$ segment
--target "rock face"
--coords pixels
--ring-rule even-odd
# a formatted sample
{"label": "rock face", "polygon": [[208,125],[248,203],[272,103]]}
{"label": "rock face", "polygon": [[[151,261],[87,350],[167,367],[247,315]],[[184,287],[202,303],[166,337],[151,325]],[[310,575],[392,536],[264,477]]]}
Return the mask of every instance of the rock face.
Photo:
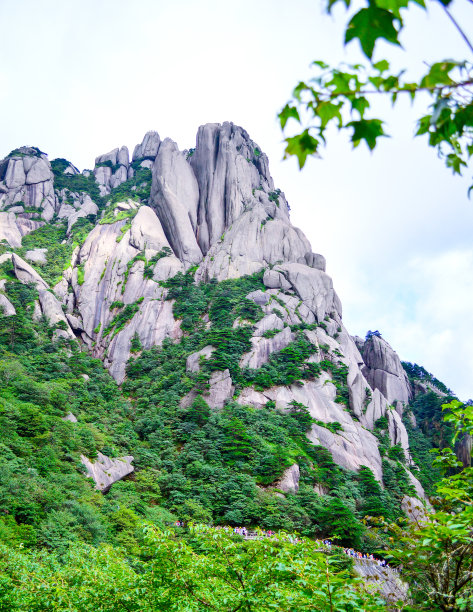
{"label": "rock face", "polygon": [[276,484],[275,487],[286,493],[291,493],[296,494],[299,488],[300,470],[298,464],[294,464],[285,471],[280,479]]}
{"label": "rock face", "polygon": [[195,233],[197,229],[197,211],[199,196],[199,189],[196,178],[184,155],[173,141],[166,139],[161,144],[155,161],[152,168],[153,179],[151,195],[151,199],[162,224],[167,238],[177,256],[186,264],[195,264],[201,261],[202,253],[198,245]]}
{"label": "rock face", "polygon": [[384,396],[390,404],[400,403],[406,405],[412,397],[412,393],[410,387],[407,375],[402,366],[398,356],[384,339],[373,334],[363,345],[361,350],[365,366],[363,369],[363,373],[372,387],[378,389]]}
{"label": "rock face", "polygon": [[133,460],[133,456],[128,456],[112,459],[99,452],[95,461],[92,461],[83,455],[81,455],[81,461],[85,468],[88,476],[94,480],[97,489],[104,493],[110,489],[111,485],[133,472],[135,468],[130,464]]}
{"label": "rock face", "polygon": [[16,315],[16,311],[14,307],[8,299],[4,294],[0,293],[0,309],[3,315],[7,317]]}
{"label": "rock face", "polygon": [[373,590],[378,593],[389,602],[394,603],[400,601],[405,601],[407,597],[408,585],[402,581],[398,573],[390,567],[386,567],[380,566],[366,559],[360,559],[354,558],[354,570],[365,582],[372,586]]}
{"label": "rock face", "polygon": [[29,208],[37,209],[43,219],[47,221],[52,220],[56,207],[56,197],[54,190],[52,170],[46,155],[31,147],[22,147],[13,152],[0,163],[0,211],[14,204],[20,203]]}
{"label": "rock face", "polygon": [[[182,335],[180,321],[173,318],[173,305],[162,282],[197,265],[196,282],[220,281],[261,272],[264,284],[246,297],[259,307],[263,316],[255,326],[241,318],[235,326],[251,325],[251,349],[241,357],[241,368],[258,369],[302,334],[314,348],[306,364],[320,364],[320,371],[313,379],[267,389],[243,388],[237,398],[229,370],[212,372],[204,398],[213,410],[221,409],[229,399],[259,407],[273,401],[278,409],[288,410],[295,401],[306,406],[315,421],[307,437],[329,449],[336,463],[354,471],[363,465],[370,467],[378,480],[382,480],[382,461],[373,431],[378,418],[386,416],[391,444],[400,444],[408,458],[409,442],[401,415],[413,392],[397,355],[384,339],[374,336],[365,342],[349,335],[343,324],[341,303],[325,270],[325,257],[314,252],[303,232],[291,225],[286,197],[272,182],[267,157],[243,129],[231,123],[203,125],[198,131],[195,150],[180,151],[176,143],[149,131],[134,150],[131,164],[128,149],[122,146],[97,157],[93,174],[103,197],[139,173],[152,176],[149,194],[140,201],[131,196],[102,208],[85,192],[54,191],[54,176],[46,156],[33,148],[20,149],[0,163],[0,237],[18,249],[23,235],[55,217],[67,221],[69,235],[80,217],[101,214],[100,220],[81,245],[74,249],[70,266],[52,291],[31,264],[15,254],[11,256],[16,276],[24,283],[33,283],[39,292],[34,317],[45,316],[57,329],[54,337],[79,338],[108,368],[118,383],[123,382],[133,340],[144,350],[161,344],[166,337],[177,341]],[[118,475],[133,469],[126,460],[111,460],[103,456],[97,462],[85,464],[102,490],[111,484],[103,475],[119,468]],[[209,359],[216,347],[206,346],[186,359],[189,376],[199,371],[201,358]],[[297,491],[297,465],[293,465],[281,481],[288,491]],[[79,171],[70,164],[64,172],[74,175]],[[419,497],[423,492],[410,472]],[[181,401],[189,404],[195,396],[191,393]],[[341,373],[337,382],[333,369]]]}

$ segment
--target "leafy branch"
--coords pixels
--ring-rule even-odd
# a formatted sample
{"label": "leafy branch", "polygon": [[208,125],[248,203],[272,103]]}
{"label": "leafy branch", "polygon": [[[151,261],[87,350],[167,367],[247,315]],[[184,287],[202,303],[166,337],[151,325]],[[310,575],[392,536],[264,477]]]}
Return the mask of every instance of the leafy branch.
{"label": "leafy branch", "polygon": [[[343,64],[334,68],[322,61],[312,62],[317,74],[307,82],[300,81],[294,89],[291,99],[278,115],[283,132],[291,119],[303,129],[285,138],[285,157],[296,155],[301,169],[309,155],[320,157],[320,149],[325,146],[327,129],[333,125],[338,131],[350,129],[350,140],[356,148],[363,140],[371,151],[377,146],[379,138],[386,136],[384,120],[369,115],[373,96],[381,94],[389,97],[394,107],[401,94],[408,94],[413,101],[421,94],[431,96],[429,111],[418,119],[416,136],[427,136],[429,146],[434,147],[454,174],[461,174],[473,154],[473,66],[471,62],[448,59],[428,65],[428,69],[420,79],[414,82],[405,79],[405,69],[397,73],[392,72],[388,60],[372,61],[376,43],[381,39],[400,47],[399,36],[404,26],[401,10],[408,8],[409,0],[367,0],[368,6],[359,10],[350,20],[345,31],[345,45],[357,39],[370,64]],[[439,0],[445,12],[469,47],[473,51],[471,42],[447,8],[452,0]],[[327,0],[328,13],[339,0]],[[410,0],[424,8],[424,0]],[[347,10],[352,0],[344,0]]]}

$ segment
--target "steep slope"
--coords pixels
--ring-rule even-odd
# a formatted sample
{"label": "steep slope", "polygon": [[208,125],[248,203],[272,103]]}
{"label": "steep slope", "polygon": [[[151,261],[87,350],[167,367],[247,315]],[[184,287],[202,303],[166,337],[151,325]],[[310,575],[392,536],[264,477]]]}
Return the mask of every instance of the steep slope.
{"label": "steep slope", "polygon": [[[38,149],[24,147],[11,153],[0,165],[2,221],[2,237],[19,251],[22,235],[56,219],[67,221],[65,245],[70,245],[68,265],[50,292],[46,282],[40,291],[38,308],[53,324],[61,319],[68,335],[74,334],[107,366],[117,382],[122,383],[131,352],[161,345],[165,337],[177,341],[183,334],[181,319],[173,314],[173,301],[165,281],[191,269],[197,283],[213,283],[262,272],[262,287],[246,295],[259,312],[256,322],[234,321],[247,333],[250,344],[230,369],[218,366],[207,376],[218,407],[231,399],[236,390],[238,403],[259,407],[269,404],[284,410],[297,405],[306,406],[313,421],[307,438],[329,449],[336,463],[352,471],[367,465],[381,483],[383,476],[383,462],[378,439],[384,428],[392,446],[399,446],[408,465],[410,460],[408,436],[401,416],[412,393],[398,357],[384,340],[374,337],[358,345],[343,326],[341,303],[325,270],[324,256],[313,253],[305,235],[290,224],[287,201],[269,174],[268,158],[242,128],[229,123],[201,126],[194,150],[181,152],[171,139],[160,140],[158,133],[148,133],[135,150],[131,164],[126,146],[97,157],[94,171],[81,174],[67,160],[55,160],[51,165]],[[258,373],[277,355],[304,345],[294,359],[304,377],[261,381]],[[27,263],[13,255],[15,274],[20,281],[40,284]],[[81,216],[91,229],[82,244],[75,244],[75,228]],[[424,492],[410,471],[406,471],[419,496]],[[208,315],[205,309],[200,314],[203,323]],[[41,273],[41,266],[32,260],[31,264]],[[67,315],[59,311],[58,299]],[[245,384],[239,380],[248,371]],[[252,376],[259,384],[249,384]]]}

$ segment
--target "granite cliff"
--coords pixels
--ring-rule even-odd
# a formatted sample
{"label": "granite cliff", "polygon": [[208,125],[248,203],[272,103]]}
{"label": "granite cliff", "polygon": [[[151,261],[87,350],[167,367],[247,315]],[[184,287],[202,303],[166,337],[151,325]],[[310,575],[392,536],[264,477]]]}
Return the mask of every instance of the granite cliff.
{"label": "granite cliff", "polygon": [[[414,392],[396,353],[384,339],[375,335],[365,341],[351,336],[343,324],[341,304],[321,254],[315,253],[303,232],[291,224],[285,193],[273,185],[267,157],[243,129],[231,123],[204,125],[198,129],[195,149],[180,151],[176,143],[150,131],[135,148],[131,161],[126,146],[96,157],[94,169],[80,173],[68,160],[52,160],[35,147],[19,147],[0,163],[0,238],[4,243],[2,262],[11,261],[16,278],[37,288],[38,297],[33,316],[44,316],[55,329],[55,339],[76,339],[104,363],[118,384],[125,380],[127,365],[135,342],[139,352],[161,344],[167,338],[177,341],[187,333],[174,313],[167,282],[178,274],[192,274],[196,283],[213,283],[260,273],[263,287],[246,295],[260,313],[255,324],[242,318],[234,325],[251,328],[250,347],[239,359],[240,369],[257,370],[300,338],[311,348],[305,362],[318,367],[316,375],[284,385],[247,385],[237,390],[228,368],[210,373],[204,398],[216,410],[232,399],[259,408],[269,403],[284,410],[294,405],[304,405],[314,420],[308,434],[309,440],[328,449],[336,463],[351,471],[367,465],[380,483],[383,479],[383,459],[380,453],[380,432],[388,435],[391,446],[398,446],[405,457],[405,470],[419,497],[423,497],[423,488],[414,475],[407,431],[401,417]],[[44,278],[43,270],[52,254],[47,248],[24,251],[22,240],[42,227],[67,222],[67,263],[56,277]],[[212,354],[212,347],[204,347],[188,360],[188,370],[198,371],[200,360]],[[298,464],[280,479],[291,490],[298,490]],[[15,310],[0,286],[0,306],[7,317]]]}

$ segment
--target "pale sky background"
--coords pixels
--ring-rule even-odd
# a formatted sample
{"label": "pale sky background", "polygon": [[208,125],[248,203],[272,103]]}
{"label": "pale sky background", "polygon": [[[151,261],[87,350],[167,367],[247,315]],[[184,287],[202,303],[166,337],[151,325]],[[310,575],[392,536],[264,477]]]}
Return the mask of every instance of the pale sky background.
{"label": "pale sky background", "polygon": [[[20,145],[33,145],[48,153],[50,159],[64,156],[80,168],[92,167],[96,156],[120,145],[134,146],[150,128],[174,139],[182,149],[194,146],[198,125],[229,120],[242,126],[268,155],[275,184],[284,191],[291,206],[293,223],[302,228],[312,243],[313,251],[323,253],[344,307],[344,321],[350,333],[364,336],[368,329],[378,329],[403,359],[423,365],[465,400],[473,396],[473,203],[466,194],[473,168],[464,180],[453,177],[423,140],[412,138],[422,106],[412,109],[407,101],[393,112],[389,104],[379,106],[392,138],[384,140],[371,156],[363,147],[353,152],[346,138],[334,134],[321,160],[310,160],[300,173],[295,158],[282,162],[282,136],[275,116],[299,79],[310,77],[311,60],[359,62],[357,42],[343,49],[342,34],[346,18],[341,6],[332,18],[325,15],[319,0],[241,0],[235,3],[218,0],[0,0],[0,158]],[[472,60],[471,54],[439,7],[431,1],[428,15],[418,8],[410,9],[404,41],[405,52],[387,45],[379,49],[399,67],[407,66],[417,75],[423,64],[448,57]],[[455,0],[453,11],[463,26],[473,34],[473,6],[465,0]]]}

